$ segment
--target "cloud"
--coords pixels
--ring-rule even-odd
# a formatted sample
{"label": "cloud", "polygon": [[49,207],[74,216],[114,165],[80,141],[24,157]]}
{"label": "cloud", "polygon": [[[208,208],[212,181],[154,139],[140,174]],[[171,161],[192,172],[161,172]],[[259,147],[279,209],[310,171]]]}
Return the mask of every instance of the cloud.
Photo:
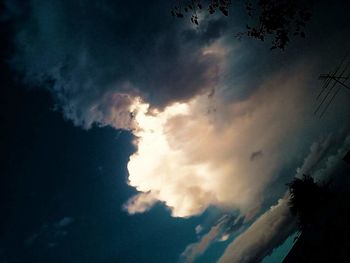
{"label": "cloud", "polygon": [[311,145],[309,154],[305,158],[303,163],[301,167],[297,168],[297,172],[296,177],[302,177],[303,174],[308,174],[314,177],[318,181],[327,180],[329,175],[334,171],[335,167],[339,165],[350,146],[350,136],[348,136],[346,132],[338,132],[321,137]]}
{"label": "cloud", "polygon": [[[283,243],[286,238],[295,230],[295,218],[291,214],[288,204],[289,196],[288,191],[284,197],[278,201],[278,204],[272,207],[263,214],[249,227],[228,246],[225,252],[219,261],[221,263],[229,262],[233,263],[240,262],[238,263],[260,262],[266,256],[271,253],[273,249]],[[342,161],[344,155],[350,146],[350,137],[344,132],[339,132],[328,136],[321,137],[311,145],[309,154],[305,158],[301,167],[297,169],[296,177],[300,177],[303,174],[310,174],[318,181],[326,180],[332,174]]]}
{"label": "cloud", "polygon": [[[138,190],[153,197],[147,207],[151,206],[155,199],[163,203],[172,210],[172,216],[185,217],[201,214],[209,205],[215,205],[225,209],[238,209],[249,218],[259,209],[262,193],[274,176],[285,160],[284,154],[285,148],[292,154],[297,143],[291,135],[295,136],[304,118],[304,114],[308,107],[305,101],[309,95],[302,85],[305,75],[299,73],[302,68],[298,68],[294,71],[278,74],[267,81],[253,94],[245,100],[237,102],[223,104],[220,97],[212,98],[205,96],[198,96],[186,103],[178,103],[168,106],[162,111],[149,113],[149,106],[141,103],[135,116],[135,120],[139,128],[133,132],[137,137],[135,143],[138,149],[130,158],[128,165],[129,177],[129,184]],[[251,162],[251,153],[257,149],[264,149],[264,160]],[[131,214],[134,210],[135,199],[130,209]],[[216,110],[208,113],[209,108]]]}
{"label": "cloud", "polygon": [[[54,242],[49,242],[49,245],[51,243],[57,245],[58,242],[68,235],[69,231],[68,230],[70,225],[74,222],[74,218],[66,216],[59,220],[55,222],[52,222],[47,224],[43,224],[38,231],[34,233],[27,238],[25,239],[24,243],[28,246],[34,245],[36,242],[47,241],[52,241]],[[51,247],[50,245],[47,246]]]}
{"label": "cloud", "polygon": [[[17,18],[16,51],[11,65],[25,75],[28,83],[39,86],[46,86],[52,93],[56,100],[58,108],[62,110],[66,118],[81,126],[88,128],[95,124],[127,129],[132,128],[130,117],[130,107],[135,97],[142,97],[154,107],[161,108],[173,102],[185,101],[197,94],[205,92],[217,83],[220,69],[220,57],[215,53],[206,52],[206,48],[221,37],[226,28],[226,24],[222,20],[210,19],[195,30],[192,26],[173,19],[169,13],[172,4],[165,1],[138,2],[136,9],[134,3],[122,1],[87,1],[73,2],[49,1],[30,1],[25,11],[25,16]],[[20,15],[21,5],[9,4],[8,12],[12,11],[14,19]]]}
{"label": "cloud", "polygon": [[[130,158],[128,183],[139,192],[128,200],[124,207],[130,214],[146,212],[158,201],[170,209],[173,216],[186,217],[200,214],[213,204],[224,210],[239,210],[249,222],[259,210],[264,191],[275,178],[278,171],[297,151],[297,145],[303,143],[299,136],[301,127],[311,125],[306,120],[307,112],[312,112],[310,82],[312,64],[310,60],[303,61],[303,66],[295,63],[296,56],[287,55],[279,56],[250,49],[229,48],[222,37],[228,28],[224,20],[207,19],[195,30],[180,21],[172,20],[168,12],[170,5],[168,1],[141,1],[137,3],[124,1],[51,1],[39,0],[31,2],[25,7],[10,5],[15,16],[23,15],[16,24],[16,52],[11,64],[24,75],[28,83],[49,88],[65,117],[77,125],[88,128],[95,124],[101,126],[107,125],[133,131],[137,150]],[[221,261],[229,259],[233,262],[249,262],[261,259],[287,236],[293,223],[287,208],[286,200],[282,199],[279,203],[264,214],[229,246]],[[315,168],[319,160],[325,160],[325,170],[316,170],[322,175],[332,167],[343,151],[338,152],[335,157],[324,158],[330,142],[325,141],[311,149],[312,155],[306,159],[299,172],[305,172]],[[222,226],[219,222],[197,242],[189,246],[184,253],[191,260],[201,253],[217,238]],[[223,83],[221,77],[226,74],[229,64],[234,85],[229,81]],[[64,217],[56,226],[66,227],[72,222]],[[223,231],[227,235],[237,230],[237,224]],[[64,236],[65,231],[55,229],[58,236]],[[346,112],[348,104],[338,103]],[[333,122],[339,122],[339,118],[333,118]],[[249,53],[248,58],[241,53]],[[324,56],[321,60],[328,61]]]}
{"label": "cloud", "polygon": [[274,248],[283,243],[286,238],[295,231],[295,219],[291,214],[288,205],[288,197],[279,200],[277,205],[273,206],[256,220],[250,227],[233,241],[226,249],[224,253],[218,262],[221,263],[246,263],[261,262],[265,256],[267,256]]}
{"label": "cloud", "polygon": [[65,217],[63,218],[57,222],[55,224],[56,227],[60,228],[69,226],[72,222],[73,224],[74,219],[70,217]]}
{"label": "cloud", "polygon": [[305,174],[309,174],[322,159],[327,153],[327,150],[331,147],[332,138],[330,135],[324,138],[321,138],[317,141],[312,144],[310,148],[310,152],[308,156],[304,159],[303,165],[299,168],[297,168],[297,172],[296,177],[300,178]]}
{"label": "cloud", "polygon": [[187,246],[185,250],[181,255],[180,258],[180,262],[189,263],[193,262],[196,258],[206,251],[207,249],[218,237],[221,234],[222,226],[225,225],[225,220],[222,220],[222,221],[215,225],[211,227],[211,228],[208,233],[207,233],[200,238],[198,242],[193,243]]}
{"label": "cloud", "polygon": [[[202,213],[211,204],[226,209],[239,209],[246,215],[252,216],[259,208],[264,189],[274,177],[274,173],[282,166],[286,147],[292,154],[294,146],[292,142],[302,122],[303,115],[310,106],[306,103],[310,97],[310,91],[305,89],[306,77],[310,72],[309,67],[296,65],[293,70],[283,68],[279,74],[269,75],[259,87],[249,87],[250,92],[240,100],[227,96],[229,83],[222,83],[221,77],[227,72],[228,60],[237,61],[239,50],[229,47],[223,35],[229,29],[223,20],[207,19],[195,29],[179,21],[174,21],[165,10],[170,7],[168,2],[160,1],[150,3],[140,2],[136,9],[132,3],[100,1],[61,2],[57,1],[30,1],[27,14],[16,22],[16,52],[11,64],[25,76],[27,81],[35,85],[47,87],[56,99],[57,107],[63,110],[64,116],[75,124],[88,128],[95,124],[102,126],[108,125],[133,131],[136,138],[137,152],[130,157],[128,183],[139,191],[140,195],[132,199],[125,205],[130,213],[148,211],[157,200],[169,207],[173,215],[186,217]],[[157,131],[146,126],[136,119],[142,115],[152,122],[158,122]],[[165,116],[177,106],[173,105],[185,105],[189,111],[170,116]],[[258,161],[250,162],[261,154],[251,155],[259,149],[264,149],[264,158]],[[163,152],[146,145],[151,143],[162,147]],[[146,109],[139,109],[140,104],[147,105]],[[18,5],[15,13],[20,14]]]}
{"label": "cloud", "polygon": [[343,136],[343,142],[336,152],[328,156],[324,160],[324,164],[317,170],[315,172],[313,176],[317,181],[321,181],[330,179],[330,177],[336,169],[336,168],[340,166],[340,164],[343,164],[343,159],[346,153],[349,151],[350,147],[350,137],[349,135],[344,138]]}
{"label": "cloud", "polygon": [[129,199],[127,203],[124,205],[124,209],[128,211],[130,215],[131,214],[142,213],[149,210],[157,201],[149,192],[143,193],[145,192],[143,192],[136,195]]}
{"label": "cloud", "polygon": [[203,227],[201,225],[197,225],[195,229],[196,234],[200,234],[203,230]]}
{"label": "cloud", "polygon": [[[228,214],[221,217],[210,229],[207,233],[201,236],[197,242],[192,243],[188,245],[182,253],[180,257],[180,262],[184,262],[188,263],[192,262],[206,251],[212,243],[220,241],[222,242],[228,239],[232,233],[236,233],[240,231],[243,227],[244,217],[240,216],[236,216]],[[198,232],[198,226],[194,229],[198,235],[202,230],[201,226]]]}

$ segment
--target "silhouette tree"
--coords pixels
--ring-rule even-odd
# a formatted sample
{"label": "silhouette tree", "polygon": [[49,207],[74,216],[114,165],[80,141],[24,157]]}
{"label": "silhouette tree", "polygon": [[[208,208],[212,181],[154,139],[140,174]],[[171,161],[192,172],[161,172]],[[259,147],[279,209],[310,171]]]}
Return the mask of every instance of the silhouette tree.
{"label": "silhouette tree", "polygon": [[[243,1],[246,13],[251,18],[252,22],[246,25],[246,31],[237,33],[238,38],[245,36],[254,38],[263,41],[267,38],[272,38],[272,49],[278,48],[283,50],[289,42],[291,37],[296,36],[305,37],[304,29],[312,14],[313,0],[258,0],[254,1],[250,0]],[[229,11],[232,4],[232,0],[179,0],[171,11],[172,16],[179,18],[183,18],[186,14],[190,14],[190,21],[196,25],[200,24],[199,23],[198,13],[204,9],[209,14],[219,13],[225,16],[229,16]]]}
{"label": "silhouette tree", "polygon": [[329,185],[330,187],[330,182],[323,184],[317,184],[311,176],[304,174],[302,178],[295,178],[292,182],[288,184],[290,193],[290,199],[289,203],[290,207],[292,213],[296,215],[298,219],[298,225],[300,230],[304,230],[310,226],[316,220],[318,216],[322,211],[322,209],[328,201],[330,196]]}

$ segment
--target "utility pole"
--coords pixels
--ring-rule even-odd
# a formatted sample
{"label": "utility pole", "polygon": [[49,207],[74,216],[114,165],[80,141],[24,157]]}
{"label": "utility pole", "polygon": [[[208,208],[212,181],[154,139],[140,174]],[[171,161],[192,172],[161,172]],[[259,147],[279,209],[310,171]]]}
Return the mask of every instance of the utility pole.
{"label": "utility pole", "polygon": [[316,99],[321,101],[314,112],[315,115],[319,115],[320,119],[322,117],[329,107],[338,93],[343,88],[350,90],[350,86],[346,83],[350,77],[350,71],[348,70],[350,65],[350,61],[347,61],[348,54],[342,60],[340,64],[338,65],[334,71],[327,74],[321,74],[318,78],[324,81],[323,85]]}

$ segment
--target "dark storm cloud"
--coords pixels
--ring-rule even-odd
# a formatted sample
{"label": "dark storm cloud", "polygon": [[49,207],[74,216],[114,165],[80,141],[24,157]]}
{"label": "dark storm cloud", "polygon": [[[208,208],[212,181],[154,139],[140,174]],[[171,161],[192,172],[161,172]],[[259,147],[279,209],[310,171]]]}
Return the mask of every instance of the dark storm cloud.
{"label": "dark storm cloud", "polygon": [[243,17],[244,12],[238,8],[234,8],[230,14],[230,18],[234,19],[234,23],[230,23],[229,32],[233,34],[227,39],[234,47],[233,58],[228,61],[230,72],[224,76],[228,91],[231,95],[225,94],[228,100],[242,101],[253,94],[258,86],[262,84],[276,72],[289,71],[297,61],[304,61],[305,65],[309,65],[315,68],[313,79],[317,81],[315,86],[310,86],[310,88],[315,88],[319,87],[320,83],[317,78],[320,73],[326,73],[333,69],[340,61],[346,52],[349,51],[350,29],[348,19],[348,10],[350,10],[350,1],[338,1],[337,4],[330,4],[329,1],[317,1],[314,7],[312,19],[306,25],[305,31],[306,38],[292,37],[290,42],[284,51],[278,50],[270,50],[271,45],[270,38],[267,37],[264,42],[248,37],[242,37],[239,42],[235,36],[238,32],[244,32],[246,23],[252,21]]}
{"label": "dark storm cloud", "polygon": [[[124,110],[131,102],[133,96],[140,95],[156,107],[162,107],[174,101],[183,101],[211,87],[217,78],[212,72],[218,61],[214,54],[203,55],[201,48],[209,44],[220,36],[226,30],[226,24],[219,20],[207,21],[195,29],[186,21],[173,19],[169,13],[171,1],[129,1],[31,1],[27,12],[17,24],[17,34],[16,38],[17,52],[12,64],[25,74],[28,81],[35,85],[47,85],[56,97],[66,116],[77,124],[89,127],[94,122],[104,125],[114,123],[115,127],[128,127],[128,113]],[[11,10],[18,10],[20,5],[16,8],[9,4]]]}

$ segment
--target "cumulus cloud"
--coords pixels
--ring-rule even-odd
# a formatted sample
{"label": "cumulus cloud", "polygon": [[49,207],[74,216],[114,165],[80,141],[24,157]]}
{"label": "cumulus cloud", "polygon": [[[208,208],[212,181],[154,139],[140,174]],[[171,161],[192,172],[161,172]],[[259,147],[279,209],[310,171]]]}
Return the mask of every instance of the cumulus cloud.
{"label": "cumulus cloud", "polygon": [[[146,211],[157,201],[162,202],[171,209],[173,216],[190,216],[202,213],[209,205],[216,205],[229,209],[239,209],[246,215],[253,215],[259,207],[262,192],[267,184],[274,178],[274,172],[283,164],[283,148],[292,147],[287,138],[296,132],[307,106],[308,92],[304,88],[304,80],[309,68],[299,67],[293,72],[286,71],[276,76],[270,76],[263,84],[241,100],[226,101],[227,82],[223,87],[219,76],[226,72],[227,58],[234,59],[234,50],[229,49],[221,37],[227,29],[227,25],[223,20],[207,19],[195,30],[186,24],[172,20],[168,13],[158,10],[168,10],[170,4],[163,1],[141,2],[134,8],[133,3],[100,1],[61,2],[60,1],[29,1],[29,12],[17,22],[16,51],[12,65],[25,74],[28,82],[47,87],[56,99],[58,107],[63,110],[65,117],[86,128],[94,124],[132,130],[137,138],[138,151],[130,157],[128,182],[141,193],[126,204],[126,209],[131,213]],[[185,105],[187,112],[168,116],[177,105]],[[138,120],[141,115],[152,123],[157,122],[157,131]],[[263,149],[264,159],[258,154],[257,149]],[[142,103],[147,105],[146,109],[138,108]]]}
{"label": "cumulus cloud", "polygon": [[256,220],[246,231],[235,239],[226,249],[219,261],[221,263],[246,263],[261,262],[265,256],[267,256],[274,248],[283,243],[286,238],[295,231],[295,219],[290,212],[288,204],[288,197],[279,200],[277,205],[273,206]]}
{"label": "cumulus cloud", "polygon": [[[251,96],[245,100],[233,103],[222,104],[219,97],[214,105],[215,112],[208,112],[208,108],[212,107],[213,100],[204,96],[198,96],[186,103],[178,103],[168,107],[163,111],[149,113],[148,105],[144,104],[135,116],[139,129],[133,132],[138,138],[136,142],[138,149],[136,153],[131,156],[128,165],[130,185],[162,202],[171,209],[173,216],[186,217],[202,213],[209,205],[215,205],[229,209],[238,209],[248,217],[252,216],[257,210],[261,201],[261,195],[266,186],[274,177],[274,173],[283,162],[283,151],[286,147],[292,154],[294,141],[289,139],[290,134],[294,134],[302,121],[305,110],[306,91],[301,84],[304,76],[296,72],[289,72],[282,75],[276,76],[264,84]],[[264,149],[264,158],[251,162],[251,154],[258,149]],[[134,204],[129,211],[133,211]]]}
{"label": "cumulus cloud", "polygon": [[[223,21],[212,19],[204,23],[196,30],[186,24],[174,20],[169,14],[171,3],[166,1],[138,2],[135,9],[134,2],[116,1],[87,1],[30,1],[26,7],[25,16],[18,19],[16,37],[16,53],[11,65],[24,74],[28,82],[34,85],[46,86],[56,98],[58,107],[63,110],[64,115],[76,124],[89,128],[94,123],[101,125],[110,125],[116,128],[130,129],[130,106],[136,96],[142,97],[154,107],[163,107],[172,102],[184,101],[211,88],[218,81],[220,58],[216,53],[204,52],[205,48],[217,40],[227,28]],[[8,8],[15,15],[20,16],[21,4],[14,8]]]}
{"label": "cumulus cloud", "polygon": [[[200,214],[212,204],[228,210],[239,209],[248,221],[259,210],[263,192],[275,177],[276,173],[296,150],[300,126],[305,125],[305,113],[310,111],[309,67],[294,64],[294,56],[290,56],[289,61],[295,68],[291,69],[282,68],[281,57],[275,55],[273,60],[261,59],[272,55],[265,53],[260,58],[251,50],[244,50],[251,57],[241,56],[243,50],[230,50],[221,37],[227,31],[227,24],[222,20],[211,19],[205,20],[194,30],[181,22],[172,20],[167,11],[171,8],[168,1],[139,1],[135,9],[134,2],[120,1],[58,1],[32,0],[25,8],[25,16],[18,20],[15,40],[16,50],[12,65],[25,75],[26,80],[33,85],[44,86],[51,91],[65,117],[78,125],[89,128],[94,124],[126,129],[133,131],[137,150],[130,158],[128,183],[140,192],[126,202],[124,208],[131,214],[146,212],[157,202],[161,202],[170,209],[173,216],[186,217]],[[289,235],[294,223],[287,208],[286,199],[282,199],[233,242],[227,249],[221,262],[257,262]],[[312,155],[306,159],[298,174],[314,169],[320,160],[326,160],[326,170],[317,170],[321,175],[330,169],[343,151],[337,152],[336,157],[324,158],[330,143],[327,139],[311,149]],[[193,259],[200,254],[217,238],[224,224],[218,223],[196,243],[190,245],[184,253],[186,258]],[[241,76],[250,76],[235,86],[220,81],[225,72],[228,63],[233,77],[242,80]],[[242,216],[240,223],[225,229],[225,238],[242,224]],[[20,5],[11,4],[11,9],[16,16],[21,16]],[[63,219],[56,224],[64,226],[70,224],[69,219]],[[269,68],[272,64],[279,74],[272,75],[273,70]],[[33,242],[38,238],[34,234],[28,243]],[[346,111],[349,104],[339,103]]]}

